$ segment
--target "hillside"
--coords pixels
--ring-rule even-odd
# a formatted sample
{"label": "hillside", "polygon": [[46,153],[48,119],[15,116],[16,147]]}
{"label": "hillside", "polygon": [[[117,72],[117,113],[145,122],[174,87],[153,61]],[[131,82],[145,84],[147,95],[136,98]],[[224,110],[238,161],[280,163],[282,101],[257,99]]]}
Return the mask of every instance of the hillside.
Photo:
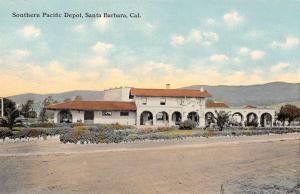
{"label": "hillside", "polygon": [[300,83],[271,82],[271,83],[254,85],[240,86],[231,86],[221,85],[217,86],[201,85],[197,85],[186,87],[184,89],[199,89],[202,87],[210,92],[216,101],[225,101],[228,105],[233,106],[251,105],[262,106],[269,106],[273,104],[292,102],[300,100]]}
{"label": "hillside", "polygon": [[[234,86],[220,85],[216,86],[204,85],[196,85],[185,87],[183,89],[201,89],[201,87],[209,91],[212,95],[214,100],[219,101],[223,101],[231,106],[255,105],[256,106],[270,106],[275,104],[293,102],[300,101],[300,83],[271,82],[273,83],[242,86]],[[85,100],[101,100],[103,96],[103,91],[77,90],[79,91],[70,91],[61,93],[49,94],[34,94],[30,93],[13,96],[8,97],[18,103],[24,103],[27,99],[32,99],[37,102],[41,102],[45,98],[48,96],[53,96],[55,100],[62,101],[67,98],[73,98],[76,96],[81,96]]]}

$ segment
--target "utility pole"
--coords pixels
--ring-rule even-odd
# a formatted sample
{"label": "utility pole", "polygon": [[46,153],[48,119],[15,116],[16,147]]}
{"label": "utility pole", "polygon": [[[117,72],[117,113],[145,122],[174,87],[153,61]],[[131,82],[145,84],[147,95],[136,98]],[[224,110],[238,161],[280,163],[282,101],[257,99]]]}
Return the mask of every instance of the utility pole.
{"label": "utility pole", "polygon": [[1,97],[1,118],[5,117],[4,116],[4,99],[5,98]]}

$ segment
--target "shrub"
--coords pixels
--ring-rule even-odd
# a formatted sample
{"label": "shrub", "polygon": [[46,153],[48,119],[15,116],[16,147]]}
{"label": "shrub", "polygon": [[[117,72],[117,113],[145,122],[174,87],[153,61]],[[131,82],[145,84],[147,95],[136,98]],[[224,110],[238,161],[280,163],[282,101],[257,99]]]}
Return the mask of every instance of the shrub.
{"label": "shrub", "polygon": [[97,145],[100,141],[99,137],[99,133],[95,132],[88,131],[84,131],[80,136],[80,142],[82,143],[86,142],[97,143]]}
{"label": "shrub", "polygon": [[134,134],[129,134],[128,136],[128,140],[131,141],[136,141],[138,138],[139,140],[139,138],[138,134],[136,134],[132,133]]}
{"label": "shrub", "polygon": [[168,127],[158,127],[157,130],[158,132],[162,132],[174,130],[174,128]]}
{"label": "shrub", "polygon": [[0,131],[0,139],[5,139],[7,137],[11,137],[13,134],[11,130],[7,128],[1,128]]}
{"label": "shrub", "polygon": [[81,135],[85,133],[89,132],[88,128],[84,126],[78,126],[74,128],[74,134],[76,139],[80,139]]}
{"label": "shrub", "polygon": [[209,137],[213,137],[218,135],[218,132],[214,130],[206,130],[208,131],[204,131],[203,136],[208,138]]}
{"label": "shrub", "polygon": [[32,128],[27,128],[23,129],[19,131],[15,134],[14,135],[13,137],[16,138],[20,138],[33,137],[46,136],[47,134],[46,130],[42,129],[34,128],[30,129]]}
{"label": "shrub", "polygon": [[32,128],[36,127],[43,128],[47,128],[56,127],[56,124],[54,123],[45,122],[41,123],[37,123],[29,124],[29,127],[34,127]]}
{"label": "shrub", "polygon": [[152,128],[142,128],[138,129],[137,133],[140,134],[146,134],[156,132],[156,130]]}
{"label": "shrub", "polygon": [[75,134],[74,129],[66,129],[60,136],[60,141],[64,143],[70,142],[71,143],[77,143],[79,140],[78,136],[75,136]]}
{"label": "shrub", "polygon": [[51,128],[46,130],[46,134],[49,135],[54,136],[55,135],[59,135],[63,134],[66,129],[67,128]]}
{"label": "shrub", "polygon": [[194,129],[197,125],[197,123],[193,121],[189,120],[184,120],[186,121],[181,122],[179,126],[179,129],[189,130]]}
{"label": "shrub", "polygon": [[84,126],[84,123],[83,123],[77,122],[79,123],[73,123],[70,125],[72,128],[82,126]]}
{"label": "shrub", "polygon": [[106,142],[109,143],[119,143],[126,139],[127,135],[127,134],[122,131],[113,131],[107,130],[105,133]]}

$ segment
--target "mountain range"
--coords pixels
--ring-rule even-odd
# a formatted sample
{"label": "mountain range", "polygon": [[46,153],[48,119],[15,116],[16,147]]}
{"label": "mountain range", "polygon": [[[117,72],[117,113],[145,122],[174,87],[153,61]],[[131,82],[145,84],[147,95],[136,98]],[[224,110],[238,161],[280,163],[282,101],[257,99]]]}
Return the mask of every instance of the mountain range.
{"label": "mountain range", "polygon": [[[231,106],[242,106],[246,105],[263,106],[270,106],[275,104],[293,102],[300,101],[300,83],[273,82],[270,83],[251,85],[232,86],[226,85],[219,85],[215,86],[209,85],[196,85],[188,86],[181,89],[199,89],[203,88],[213,95],[213,100],[217,101],[221,101]],[[52,96],[56,100],[61,102],[68,98],[73,99],[77,96],[81,96],[83,100],[101,100],[103,97],[103,91],[81,90],[74,90],[76,91],[71,91],[59,93],[45,94],[39,94],[29,93],[12,96],[7,97],[19,104],[25,103],[28,99],[32,99],[36,102],[41,102],[48,96]]]}

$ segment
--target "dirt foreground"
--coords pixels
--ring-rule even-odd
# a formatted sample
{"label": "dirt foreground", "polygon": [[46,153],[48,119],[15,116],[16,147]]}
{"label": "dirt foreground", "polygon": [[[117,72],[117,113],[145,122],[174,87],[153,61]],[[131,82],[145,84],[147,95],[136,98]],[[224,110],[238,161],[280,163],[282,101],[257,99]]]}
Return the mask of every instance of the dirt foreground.
{"label": "dirt foreground", "polygon": [[184,140],[157,141],[132,143],[128,144],[87,145],[62,144],[57,140],[50,140],[33,142],[6,144],[0,144],[0,193],[134,193],[138,194],[145,193],[219,193],[223,189],[225,193],[299,193],[296,187],[299,177],[300,162],[299,155],[299,134],[287,134],[283,135],[270,135],[246,137],[199,138]]}

